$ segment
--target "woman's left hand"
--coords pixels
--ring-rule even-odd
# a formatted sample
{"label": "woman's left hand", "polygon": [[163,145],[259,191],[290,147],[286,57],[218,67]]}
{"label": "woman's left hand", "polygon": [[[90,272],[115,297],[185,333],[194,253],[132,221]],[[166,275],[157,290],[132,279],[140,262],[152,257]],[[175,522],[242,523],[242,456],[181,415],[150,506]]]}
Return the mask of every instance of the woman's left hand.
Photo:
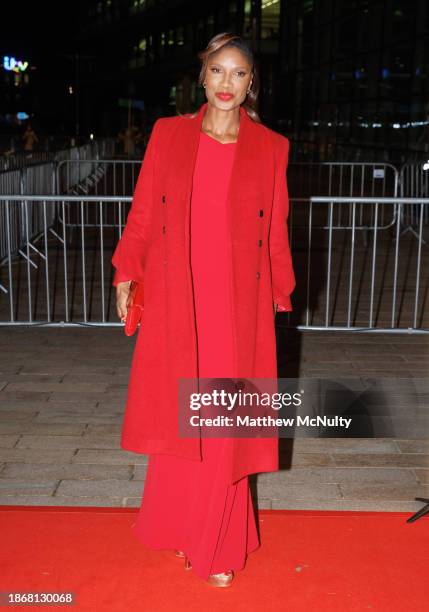
{"label": "woman's left hand", "polygon": [[116,289],[116,303],[117,315],[124,323],[127,315],[127,304],[130,288],[131,281],[125,281],[123,282],[118,282]]}

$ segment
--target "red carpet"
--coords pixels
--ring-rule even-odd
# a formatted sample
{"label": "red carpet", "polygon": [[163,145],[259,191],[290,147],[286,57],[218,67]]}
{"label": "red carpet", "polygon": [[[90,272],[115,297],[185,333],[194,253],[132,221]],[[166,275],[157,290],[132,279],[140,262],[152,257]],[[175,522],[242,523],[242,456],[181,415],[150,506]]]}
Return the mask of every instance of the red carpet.
{"label": "red carpet", "polygon": [[239,611],[344,612],[369,610],[374,611],[422,611],[428,609],[429,521],[425,516],[413,524],[406,524],[407,513],[291,511],[260,511],[262,547],[248,558],[246,569],[238,573],[232,587],[218,590],[183,569],[183,562],[168,551],[146,551],[130,530],[138,509],[4,506],[0,508],[1,546],[0,591],[74,591],[77,598],[76,606],[9,606],[8,610],[56,610],[172,612],[228,611],[232,608]]}

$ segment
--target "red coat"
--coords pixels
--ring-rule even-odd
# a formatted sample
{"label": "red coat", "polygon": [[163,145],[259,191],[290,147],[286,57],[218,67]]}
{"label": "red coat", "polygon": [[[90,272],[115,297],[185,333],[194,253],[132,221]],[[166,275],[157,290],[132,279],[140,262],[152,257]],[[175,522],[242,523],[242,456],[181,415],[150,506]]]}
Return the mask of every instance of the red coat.
{"label": "red coat", "polygon": [[[198,378],[195,317],[190,260],[190,208],[192,180],[201,126],[207,103],[203,103],[196,115],[177,116],[158,119],[155,123],[138,178],[131,209],[122,235],[111,260],[117,271],[114,284],[120,279],[132,279],[145,283],[144,313],[133,356],[121,442],[122,449],[146,454],[163,453],[201,460],[200,438],[180,438],[178,434],[178,378]],[[295,282],[287,231],[287,221],[289,205],[286,175],[289,147],[288,139],[263,125],[253,121],[240,106],[240,125],[228,198],[233,321],[234,327],[236,377],[257,378],[277,378],[273,301],[283,310],[292,310],[290,298]],[[253,472],[278,471],[278,438],[234,438],[231,462],[231,483]]]}

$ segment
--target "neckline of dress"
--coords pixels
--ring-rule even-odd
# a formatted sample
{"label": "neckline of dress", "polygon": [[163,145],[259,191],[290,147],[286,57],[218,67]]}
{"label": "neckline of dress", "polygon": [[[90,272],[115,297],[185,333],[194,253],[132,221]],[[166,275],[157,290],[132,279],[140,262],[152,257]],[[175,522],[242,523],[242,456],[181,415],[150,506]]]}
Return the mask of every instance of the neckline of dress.
{"label": "neckline of dress", "polygon": [[237,142],[223,143],[212,137],[202,130],[200,130],[200,133],[203,134],[209,139],[223,146],[228,145],[233,145],[237,144]]}

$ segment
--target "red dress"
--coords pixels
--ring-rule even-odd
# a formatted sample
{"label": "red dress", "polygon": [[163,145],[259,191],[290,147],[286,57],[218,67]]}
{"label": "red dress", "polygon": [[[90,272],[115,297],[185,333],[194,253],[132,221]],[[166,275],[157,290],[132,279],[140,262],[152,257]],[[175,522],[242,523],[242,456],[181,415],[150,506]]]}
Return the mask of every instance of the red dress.
{"label": "red dress", "polygon": [[[231,438],[202,438],[202,462],[167,455],[150,454],[140,511],[134,529],[142,543],[152,549],[178,549],[184,551],[190,560],[195,573],[203,578],[230,569],[239,570],[244,568],[247,554],[260,546],[247,475],[233,485],[228,485],[226,475],[231,449]],[[191,261],[196,313],[199,377],[232,377],[233,361],[231,308],[230,302],[226,215],[227,193],[235,151],[236,143],[223,144],[201,132],[193,179],[191,210]]]}

